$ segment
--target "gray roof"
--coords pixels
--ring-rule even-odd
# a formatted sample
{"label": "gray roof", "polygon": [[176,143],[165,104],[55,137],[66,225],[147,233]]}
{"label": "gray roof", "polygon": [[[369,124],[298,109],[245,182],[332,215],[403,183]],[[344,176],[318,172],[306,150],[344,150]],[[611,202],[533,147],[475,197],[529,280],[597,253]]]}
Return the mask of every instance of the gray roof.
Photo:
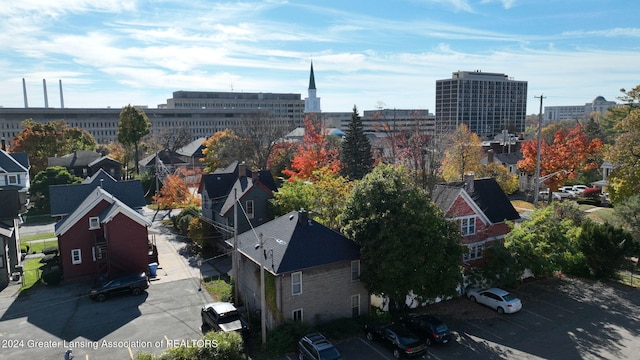
{"label": "gray roof", "polygon": [[94,151],[84,150],[77,150],[72,153],[68,154],[58,157],[48,157],[48,166],[61,166],[66,168],[79,167],[89,167],[89,164],[104,156],[99,153]]}
{"label": "gray roof", "polygon": [[202,151],[204,148],[203,144],[206,139],[207,138],[199,138],[190,143],[183,147],[175,151],[177,154],[186,156],[191,157],[203,157]]}
{"label": "gray roof", "polygon": [[[265,249],[269,255],[265,261],[265,269],[274,274],[284,274],[341,262],[357,260],[360,258],[360,247],[353,241],[315,221],[308,218],[308,214],[303,211],[294,211],[289,213],[248,231],[238,235],[238,248],[240,252],[259,265],[264,255],[262,249],[254,247],[259,243],[259,234],[263,234]],[[226,241],[232,245],[233,238]]]}
{"label": "gray roof", "polygon": [[[520,216],[511,203],[494,178],[483,178],[481,179],[474,179],[474,191],[468,194],[478,207],[487,217],[493,223],[500,223],[506,220],[519,220]],[[432,195],[432,199],[437,206],[444,211],[448,210],[460,193],[462,191],[466,191],[466,182],[451,182],[453,183],[440,184],[436,186]]]}
{"label": "gray roof", "polygon": [[28,172],[29,166],[29,162],[28,157],[26,153],[9,153],[5,151],[0,149],[0,173],[9,173]]}
{"label": "gray roof", "polygon": [[81,184],[61,185],[54,185],[49,188],[50,192],[51,216],[64,216],[71,213],[81,204],[91,191],[98,187],[100,187],[111,194],[129,207],[136,209],[140,209],[146,205],[142,185],[139,180],[117,181],[102,169],[97,172],[91,177],[84,180]]}

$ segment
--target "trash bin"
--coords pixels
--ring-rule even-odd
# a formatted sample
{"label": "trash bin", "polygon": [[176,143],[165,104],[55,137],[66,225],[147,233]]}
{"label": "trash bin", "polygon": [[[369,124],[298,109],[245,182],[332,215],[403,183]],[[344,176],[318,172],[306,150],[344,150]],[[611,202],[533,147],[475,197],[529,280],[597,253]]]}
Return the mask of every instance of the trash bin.
{"label": "trash bin", "polygon": [[149,267],[149,276],[152,277],[156,277],[157,271],[158,263],[153,262],[148,265]]}

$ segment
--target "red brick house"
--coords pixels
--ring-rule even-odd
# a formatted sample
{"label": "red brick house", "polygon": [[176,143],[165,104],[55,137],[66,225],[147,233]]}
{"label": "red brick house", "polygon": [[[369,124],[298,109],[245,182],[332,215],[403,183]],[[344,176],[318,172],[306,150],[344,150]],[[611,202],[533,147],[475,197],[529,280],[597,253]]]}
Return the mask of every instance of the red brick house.
{"label": "red brick house", "polygon": [[465,181],[436,185],[431,199],[445,212],[446,218],[457,222],[462,236],[461,242],[469,247],[469,252],[464,255],[463,260],[466,267],[474,267],[484,264],[484,249],[495,241],[504,242],[504,237],[511,229],[508,223],[521,219],[519,215],[495,179],[491,178],[474,179],[473,175],[465,175]]}
{"label": "red brick house", "polygon": [[96,187],[86,197],[77,208],[57,223],[55,227],[55,233],[58,238],[58,245],[63,277],[65,281],[114,276],[127,272],[140,271],[147,271],[149,259],[148,227],[152,225],[148,219],[100,187]]}

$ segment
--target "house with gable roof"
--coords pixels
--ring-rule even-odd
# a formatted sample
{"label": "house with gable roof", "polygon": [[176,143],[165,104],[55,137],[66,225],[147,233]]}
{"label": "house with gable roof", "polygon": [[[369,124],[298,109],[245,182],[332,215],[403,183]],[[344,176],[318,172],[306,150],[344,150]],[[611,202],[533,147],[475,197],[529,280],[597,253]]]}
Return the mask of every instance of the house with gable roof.
{"label": "house with gable roof", "polygon": [[59,257],[65,281],[112,276],[133,271],[146,271],[150,262],[148,230],[152,223],[141,214],[141,208],[146,205],[140,180],[117,181],[102,169],[91,177],[79,184],[50,186],[51,215],[59,219],[55,226],[55,233],[58,238]]}
{"label": "house with gable roof", "polygon": [[48,167],[57,166],[65,167],[68,171],[76,176],[84,178],[92,176],[100,170],[102,170],[108,173],[114,178],[118,180],[122,179],[122,165],[119,161],[94,151],[84,150],[77,150],[72,153],[57,157],[48,157]]}
{"label": "house with gable roof", "polygon": [[[273,192],[278,190],[270,170],[251,171],[244,163],[240,164],[236,161],[224,169],[218,169],[214,173],[202,175],[198,190],[201,195],[202,203],[202,216],[215,226],[220,225],[225,228],[232,229],[235,221],[234,206],[236,199],[239,204],[237,216],[237,232],[241,233],[272,219],[268,202],[273,196]],[[229,231],[223,231],[220,238],[224,239],[230,236]]]}
{"label": "house with gable roof", "polygon": [[73,211],[55,225],[55,234],[58,238],[58,248],[64,281],[113,276],[130,272],[146,272],[149,264],[148,227],[152,225],[148,219],[100,187],[95,187]]}
{"label": "house with gable roof", "polygon": [[20,198],[21,208],[21,212],[26,211],[29,201],[30,175],[29,177],[30,164],[29,159],[27,154],[23,152],[19,153],[11,153],[6,151],[3,146],[0,150],[0,189],[4,190],[9,189],[13,189],[17,190]]}
{"label": "house with gable roof", "polygon": [[[247,231],[238,235],[237,249],[240,255],[236,265],[238,276],[236,282],[242,299],[250,310],[259,310],[261,305],[260,290],[260,267],[264,265],[267,300],[267,328],[272,329],[286,321],[302,321],[310,323],[322,322],[338,318],[355,317],[369,313],[370,298],[364,283],[360,281],[361,267],[359,245],[335,231],[309,218],[306,210],[294,211],[258,226],[252,231]],[[233,246],[233,239],[228,239],[228,245]],[[260,249],[260,236],[264,246]]]}
{"label": "house with gable roof", "polygon": [[505,235],[511,231],[509,223],[520,219],[519,215],[494,178],[485,178],[477,179],[471,174],[465,176],[465,181],[439,184],[434,188],[432,199],[439,208],[444,211],[446,218],[458,223],[461,236],[461,242],[469,247],[469,252],[464,255],[463,260],[465,266],[470,267],[480,266],[485,262],[484,249],[490,246],[492,242],[498,241],[503,242]]}

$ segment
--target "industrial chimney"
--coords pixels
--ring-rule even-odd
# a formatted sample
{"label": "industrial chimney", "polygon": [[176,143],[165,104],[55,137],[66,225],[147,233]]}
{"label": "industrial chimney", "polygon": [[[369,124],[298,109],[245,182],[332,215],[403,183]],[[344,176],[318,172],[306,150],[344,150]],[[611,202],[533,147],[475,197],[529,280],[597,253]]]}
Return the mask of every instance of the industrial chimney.
{"label": "industrial chimney", "polygon": [[44,107],[47,108],[48,108],[48,98],[47,94],[46,79],[43,79],[43,83],[44,97]]}
{"label": "industrial chimney", "polygon": [[27,95],[25,79],[23,77],[22,79],[23,91],[24,103],[24,107],[27,108],[28,108],[28,104]]}
{"label": "industrial chimney", "polygon": [[59,82],[60,98],[60,107],[63,108],[64,108],[63,90],[62,85],[62,81],[60,78]]}

